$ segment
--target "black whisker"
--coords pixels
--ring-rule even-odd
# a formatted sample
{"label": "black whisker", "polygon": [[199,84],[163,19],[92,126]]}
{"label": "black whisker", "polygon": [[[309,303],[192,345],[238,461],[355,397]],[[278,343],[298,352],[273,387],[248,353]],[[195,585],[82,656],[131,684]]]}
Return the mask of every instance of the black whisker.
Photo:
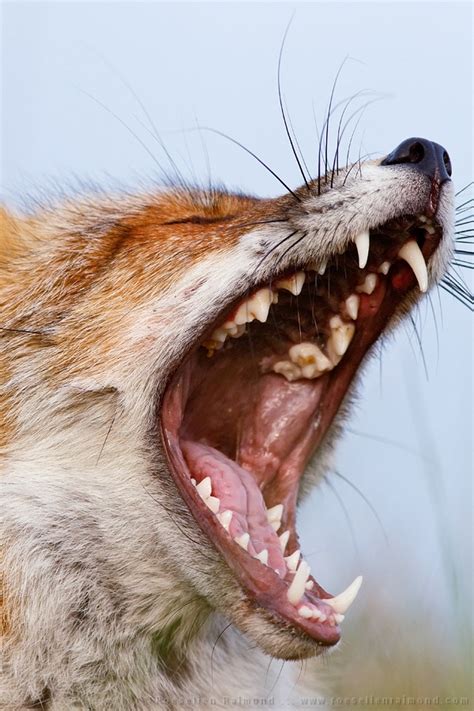
{"label": "black whisker", "polygon": [[4,327],[0,327],[0,331],[8,333],[21,334],[34,335],[38,335],[42,336],[46,334],[45,333],[41,331],[28,329],[21,329]]}
{"label": "black whisker", "polygon": [[461,194],[467,189],[471,186],[474,185],[474,181],[471,181],[465,186],[457,192],[455,193],[455,197],[457,197]]}
{"label": "black whisker", "polygon": [[276,244],[272,246],[270,250],[265,254],[259,262],[257,266],[257,270],[261,265],[261,264],[283,244],[296,234],[299,230],[294,230],[289,234],[287,235],[281,240]]}

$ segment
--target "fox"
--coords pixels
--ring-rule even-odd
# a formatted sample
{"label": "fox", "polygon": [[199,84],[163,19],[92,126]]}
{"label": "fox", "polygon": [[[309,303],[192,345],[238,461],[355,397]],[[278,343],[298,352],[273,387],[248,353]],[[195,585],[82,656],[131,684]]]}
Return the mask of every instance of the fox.
{"label": "fox", "polygon": [[[294,190],[285,184],[280,197],[264,198],[220,189],[167,186],[132,194],[83,195],[23,212],[2,208],[0,246],[0,445],[2,553],[2,707],[12,711],[39,708],[51,711],[85,709],[121,711],[194,708],[225,708],[237,699],[290,707],[290,691],[297,687],[300,660],[324,658],[339,645],[343,621],[362,584],[360,576],[338,595],[327,592],[313,575],[301,549],[297,529],[297,508],[329,469],[365,367],[381,340],[396,330],[420,300],[443,278],[454,255],[454,198],[451,160],[446,149],[434,141],[412,136],[385,156],[326,170]],[[274,659],[288,662],[276,674],[269,663]]]}

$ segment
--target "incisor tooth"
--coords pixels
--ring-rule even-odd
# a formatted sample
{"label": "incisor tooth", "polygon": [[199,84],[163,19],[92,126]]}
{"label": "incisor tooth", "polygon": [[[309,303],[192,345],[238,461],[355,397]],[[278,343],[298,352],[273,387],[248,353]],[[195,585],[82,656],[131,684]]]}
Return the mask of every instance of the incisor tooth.
{"label": "incisor tooth", "polygon": [[364,293],[369,295],[373,293],[377,285],[378,279],[377,275],[373,273],[369,273],[366,277],[363,283],[355,288],[358,293]]}
{"label": "incisor tooth", "polygon": [[345,616],[344,615],[339,613],[335,613],[333,616],[336,623],[336,624],[340,624],[345,618]]}
{"label": "incisor tooth", "polygon": [[310,573],[310,566],[303,560],[302,560],[287,591],[287,597],[290,603],[296,605],[304,594],[306,582]]}
{"label": "incisor tooth", "polygon": [[220,505],[220,501],[218,497],[210,496],[204,500],[209,509],[215,514],[217,514],[219,510]]}
{"label": "incisor tooth", "polygon": [[234,539],[237,544],[245,550],[247,551],[250,538],[249,532],[245,532],[240,536],[235,537]]}
{"label": "incisor tooth", "polygon": [[387,275],[390,269],[391,265],[392,264],[388,261],[384,261],[380,266],[379,265],[378,272],[383,274],[386,275]]}
{"label": "incisor tooth", "polygon": [[312,617],[313,615],[313,611],[310,607],[303,605],[298,608],[298,612],[301,617],[308,619]]}
{"label": "incisor tooth", "polygon": [[266,565],[268,564],[268,549],[264,549],[254,556],[263,564]]}
{"label": "incisor tooth", "polygon": [[426,292],[428,287],[428,275],[426,263],[422,253],[416,241],[414,240],[410,240],[398,251],[398,256],[409,264],[415,274],[421,292]]}
{"label": "incisor tooth", "polygon": [[346,299],[345,304],[347,313],[353,321],[357,319],[360,301],[360,297],[356,294],[352,294]]}
{"label": "incisor tooth", "polygon": [[284,510],[283,504],[278,504],[268,509],[267,510],[266,514],[269,522],[275,521],[276,520],[281,521],[281,519],[283,512],[283,508]]}
{"label": "incisor tooth", "polygon": [[306,277],[305,272],[296,272],[294,275],[275,281],[275,286],[279,289],[284,289],[289,291],[296,296],[300,294],[304,284]]}
{"label": "incisor tooth", "polygon": [[312,580],[308,580],[305,585],[305,589],[308,590],[309,590],[313,589],[314,585],[314,582]]}
{"label": "incisor tooth", "polygon": [[302,368],[309,365],[315,365],[317,372],[321,373],[331,369],[332,367],[332,363],[316,344],[308,342],[293,345],[289,350],[289,355],[292,362]]}
{"label": "incisor tooth", "polygon": [[233,513],[231,510],[226,510],[222,512],[217,514],[217,517],[221,524],[227,532],[229,529],[230,523],[232,519]]}
{"label": "incisor tooth", "polygon": [[283,375],[289,382],[291,382],[299,378],[301,378],[302,374],[301,369],[295,364],[290,361],[280,361],[275,363],[272,369],[275,373]]}
{"label": "incisor tooth", "polygon": [[210,476],[203,478],[200,483],[196,485],[196,489],[203,500],[206,500],[211,495],[212,489],[212,484]]}
{"label": "incisor tooth", "polygon": [[281,546],[282,554],[284,554],[289,539],[290,533],[289,529],[279,536],[280,546]]}
{"label": "incisor tooth", "polygon": [[370,238],[369,231],[365,230],[358,234],[355,238],[355,244],[358,252],[359,268],[364,268],[367,264],[370,245]]}
{"label": "incisor tooth", "polygon": [[289,570],[294,572],[295,571],[296,571],[300,556],[300,551],[299,549],[295,551],[294,551],[291,555],[285,558],[286,563]]}
{"label": "incisor tooth", "polygon": [[255,317],[260,322],[266,322],[270,307],[273,301],[273,294],[271,289],[267,288],[262,288],[255,293],[247,302],[249,311],[249,313]]}
{"label": "incisor tooth", "polygon": [[348,609],[357,595],[363,580],[362,576],[358,576],[347,588],[347,589],[340,594],[330,599],[324,599],[325,603],[331,606],[336,613],[344,614]]}

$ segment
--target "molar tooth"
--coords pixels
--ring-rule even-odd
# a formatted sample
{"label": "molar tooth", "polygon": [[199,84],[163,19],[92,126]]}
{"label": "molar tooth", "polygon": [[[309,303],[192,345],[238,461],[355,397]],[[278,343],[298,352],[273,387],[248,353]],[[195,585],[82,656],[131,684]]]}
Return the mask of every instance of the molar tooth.
{"label": "molar tooth", "polygon": [[204,500],[209,509],[215,514],[217,514],[219,510],[220,504],[220,499],[216,497],[212,496],[209,496],[208,498]]}
{"label": "molar tooth", "polygon": [[208,476],[202,479],[200,483],[196,485],[196,489],[203,500],[208,499],[211,494],[212,490],[212,485],[211,478]]}
{"label": "molar tooth", "polygon": [[[293,345],[289,350],[289,354],[291,361],[301,368],[303,376],[313,378],[322,373],[332,369],[332,363],[316,344],[308,342]],[[305,373],[305,366],[315,366],[311,368]]]}
{"label": "molar tooth", "polygon": [[302,376],[301,369],[295,364],[290,361],[279,361],[275,363],[272,369],[274,372],[282,375],[290,382],[296,380]]}
{"label": "molar tooth", "polygon": [[377,285],[378,278],[376,274],[370,272],[366,277],[363,283],[355,288],[358,293],[364,293],[369,295],[373,293]]}
{"label": "molar tooth", "polygon": [[267,288],[262,288],[250,297],[248,303],[249,313],[255,317],[259,321],[263,323],[266,322],[271,304],[273,300],[273,294],[271,289]]}
{"label": "molar tooth", "polygon": [[305,605],[303,605],[298,608],[298,614],[302,617],[308,619],[312,617],[313,615],[313,609]]}
{"label": "molar tooth", "polygon": [[280,279],[275,282],[275,286],[280,289],[284,289],[290,291],[293,295],[297,296],[301,293],[306,277],[305,272],[297,272],[293,275],[282,279]]}
{"label": "molar tooth", "polygon": [[352,320],[357,320],[360,298],[357,294],[352,294],[346,299],[345,304],[346,310],[348,314]]}
{"label": "molar tooth", "polygon": [[217,514],[217,517],[219,521],[226,531],[230,531],[229,530],[230,523],[232,519],[233,513],[231,510],[226,510],[222,512]]}
{"label": "molar tooth", "polygon": [[290,534],[290,530],[287,530],[279,536],[280,546],[281,546],[282,554],[284,554],[289,538]]}
{"label": "molar tooth", "polygon": [[295,551],[289,556],[285,558],[286,563],[289,570],[294,572],[297,568],[300,557],[300,551],[299,549]]}
{"label": "molar tooth", "polygon": [[302,560],[287,591],[287,597],[290,603],[294,604],[295,606],[304,594],[306,582],[310,573],[310,566],[303,560]]}
{"label": "molar tooth", "polygon": [[268,549],[264,549],[257,554],[256,554],[255,558],[257,558],[262,564],[267,565],[268,565]]}
{"label": "molar tooth", "polygon": [[324,603],[330,605],[336,613],[344,614],[348,609],[357,595],[363,580],[362,576],[358,576],[347,588],[347,589],[335,597],[328,599],[324,599]]}
{"label": "molar tooth", "polygon": [[383,274],[386,275],[387,275],[390,269],[391,265],[392,264],[388,261],[384,261],[380,266],[379,265],[378,272]]}
{"label": "molar tooth", "polygon": [[248,545],[250,540],[250,536],[248,532],[246,532],[239,536],[235,537],[234,540],[236,543],[246,551],[248,550]]}
{"label": "molar tooth", "polygon": [[428,275],[426,263],[422,253],[416,241],[415,240],[411,240],[403,245],[399,251],[398,256],[409,264],[413,271],[418,282],[419,286],[421,292],[426,292],[428,287]]}
{"label": "molar tooth", "polygon": [[363,269],[367,264],[370,245],[370,236],[368,230],[364,230],[355,237],[354,242],[355,242],[358,254],[359,268]]}
{"label": "molar tooth", "polygon": [[284,508],[283,504],[277,504],[266,511],[267,518],[269,522],[275,521],[276,520],[280,521],[283,513]]}

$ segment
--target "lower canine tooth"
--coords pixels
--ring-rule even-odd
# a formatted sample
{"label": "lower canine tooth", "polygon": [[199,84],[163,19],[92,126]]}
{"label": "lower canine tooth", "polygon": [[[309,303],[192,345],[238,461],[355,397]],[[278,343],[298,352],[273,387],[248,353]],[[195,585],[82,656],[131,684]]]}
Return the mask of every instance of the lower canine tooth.
{"label": "lower canine tooth", "polygon": [[377,285],[378,278],[376,274],[370,272],[366,277],[362,285],[356,286],[356,291],[359,293],[364,293],[369,295],[373,293]]}
{"label": "lower canine tooth", "polygon": [[240,536],[235,537],[234,539],[237,544],[245,550],[247,551],[250,538],[250,534],[246,532]]}
{"label": "lower canine tooth", "polygon": [[287,591],[287,597],[290,603],[295,605],[301,598],[304,594],[306,582],[310,573],[310,568],[306,561],[302,560]]}
{"label": "lower canine tooth", "polygon": [[262,551],[255,556],[262,564],[267,565],[268,563],[268,551],[267,549],[263,549]]}
{"label": "lower canine tooth", "polygon": [[226,510],[222,512],[217,514],[217,517],[221,524],[227,532],[229,529],[230,523],[232,519],[233,513],[231,510]]}
{"label": "lower canine tooth", "polygon": [[212,489],[212,485],[211,478],[208,476],[203,479],[196,487],[197,490],[202,499],[205,500],[211,495]]}
{"label": "lower canine tooth", "polygon": [[360,301],[360,297],[356,294],[352,294],[345,300],[345,305],[347,313],[352,320],[356,320],[358,315],[359,305]]}
{"label": "lower canine tooth", "polygon": [[294,551],[291,555],[285,558],[286,563],[289,570],[294,572],[295,571],[296,571],[300,556],[300,551],[299,549],[295,551]]}
{"label": "lower canine tooth", "polygon": [[347,611],[357,595],[362,583],[362,576],[358,576],[348,587],[347,589],[337,596],[329,599],[324,599],[324,602],[332,607],[335,612],[343,614]]}

